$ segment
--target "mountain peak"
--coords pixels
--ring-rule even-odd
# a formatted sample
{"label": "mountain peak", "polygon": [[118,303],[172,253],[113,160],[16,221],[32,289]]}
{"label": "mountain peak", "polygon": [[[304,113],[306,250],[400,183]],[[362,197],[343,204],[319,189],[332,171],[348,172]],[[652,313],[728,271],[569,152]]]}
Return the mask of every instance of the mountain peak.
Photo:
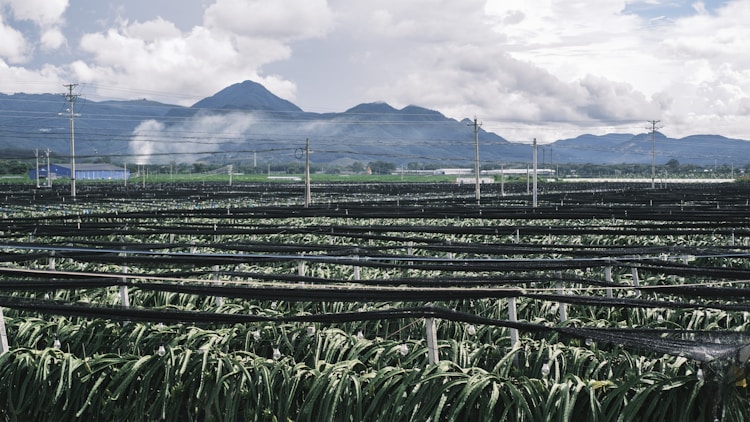
{"label": "mountain peak", "polygon": [[246,80],[223,89],[212,96],[204,99],[194,104],[191,108],[198,109],[213,109],[230,110],[234,109],[245,110],[280,111],[289,112],[301,112],[302,110],[294,104],[275,95],[269,91],[261,84],[248,80]]}
{"label": "mountain peak", "polygon": [[349,109],[344,113],[351,114],[387,114],[396,113],[399,111],[388,104],[384,102],[373,102],[371,103],[363,103]]}

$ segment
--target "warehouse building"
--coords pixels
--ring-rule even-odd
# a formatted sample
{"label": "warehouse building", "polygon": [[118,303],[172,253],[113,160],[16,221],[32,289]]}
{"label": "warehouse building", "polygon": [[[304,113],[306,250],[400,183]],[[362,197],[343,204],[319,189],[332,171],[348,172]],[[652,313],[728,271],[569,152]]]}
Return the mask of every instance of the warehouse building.
{"label": "warehouse building", "polygon": [[[130,171],[122,167],[118,167],[110,164],[102,163],[91,164],[89,163],[76,164],[76,180],[122,180],[130,177]],[[50,164],[49,169],[49,175],[52,179],[61,178],[71,178],[71,166],[68,164]],[[39,165],[39,179],[48,178],[48,167]],[[37,168],[29,170],[29,177],[34,181],[37,177]]]}

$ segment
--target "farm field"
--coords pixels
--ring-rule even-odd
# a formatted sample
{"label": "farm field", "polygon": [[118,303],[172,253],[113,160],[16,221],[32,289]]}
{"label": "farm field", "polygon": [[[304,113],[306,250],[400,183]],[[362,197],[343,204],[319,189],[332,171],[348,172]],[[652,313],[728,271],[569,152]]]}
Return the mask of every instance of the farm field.
{"label": "farm field", "polygon": [[610,421],[617,420],[750,421],[747,381],[750,347],[750,183],[674,184],[651,190],[642,184],[581,182],[544,185],[535,208],[525,182],[483,185],[481,205],[475,203],[474,186],[445,183],[313,183],[311,206],[303,206],[304,185],[296,183],[153,183],[140,185],[81,184],[74,200],[63,185],[43,190],[20,184],[0,184],[3,218],[0,227],[0,303],[5,327],[0,364],[0,420],[203,421],[409,420]]}

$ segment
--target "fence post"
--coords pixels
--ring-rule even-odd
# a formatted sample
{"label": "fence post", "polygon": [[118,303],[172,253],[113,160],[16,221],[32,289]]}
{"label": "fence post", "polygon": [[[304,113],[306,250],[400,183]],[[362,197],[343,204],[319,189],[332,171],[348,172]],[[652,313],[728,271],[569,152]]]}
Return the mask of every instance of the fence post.
{"label": "fence post", "polygon": [[428,361],[430,365],[438,363],[439,359],[438,348],[437,344],[436,325],[434,317],[426,317],[425,320],[427,343],[428,357]]}

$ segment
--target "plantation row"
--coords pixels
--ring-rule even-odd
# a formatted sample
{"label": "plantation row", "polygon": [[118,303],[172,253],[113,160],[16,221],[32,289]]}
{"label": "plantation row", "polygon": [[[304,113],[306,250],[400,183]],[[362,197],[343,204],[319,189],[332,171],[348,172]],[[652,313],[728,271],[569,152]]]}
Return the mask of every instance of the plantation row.
{"label": "plantation row", "polygon": [[549,185],[540,197],[539,207],[531,207],[525,185],[483,186],[482,206],[473,202],[473,186],[411,185],[314,185],[315,196],[328,201],[300,206],[301,185],[178,185],[140,186],[86,185],[74,202],[61,191],[35,191],[6,185],[0,241],[0,304],[5,316],[8,350],[0,356],[0,371],[6,383],[0,389],[0,414],[4,421],[83,417],[92,420],[709,420],[750,420],[746,388],[747,364],[750,354],[750,285],[750,194],[747,185],[678,186],[665,190],[645,190],[625,185]]}

